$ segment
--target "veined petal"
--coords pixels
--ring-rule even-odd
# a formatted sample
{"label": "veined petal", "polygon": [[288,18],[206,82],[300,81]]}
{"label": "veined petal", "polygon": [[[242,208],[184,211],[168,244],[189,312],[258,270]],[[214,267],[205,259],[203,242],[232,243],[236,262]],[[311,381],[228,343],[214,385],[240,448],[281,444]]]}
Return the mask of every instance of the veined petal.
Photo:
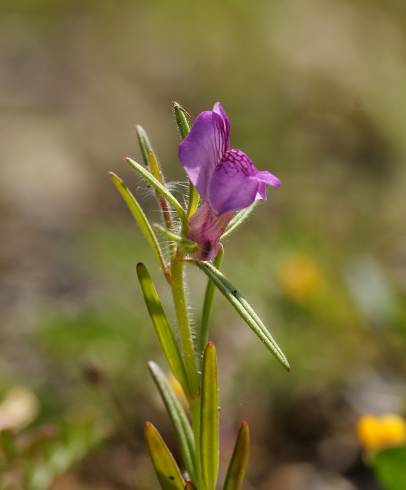
{"label": "veined petal", "polygon": [[234,211],[245,208],[252,204],[256,199],[259,188],[264,186],[258,180],[251,177],[255,176],[257,171],[249,157],[245,153],[240,150],[231,149],[227,151],[222,161],[217,167],[213,175],[210,188],[210,197],[209,201],[211,205],[217,213],[222,214],[228,211]]}
{"label": "veined petal", "polygon": [[233,212],[226,213],[219,216],[214,211],[208,203],[204,202],[193,216],[190,222],[189,229],[188,238],[198,243],[199,247],[197,253],[196,258],[200,260],[210,260],[214,258],[218,251],[220,246],[220,238],[229,222],[232,218],[234,214]]}
{"label": "veined petal", "polygon": [[216,169],[213,175],[210,187],[210,198],[209,202],[215,211],[220,214],[230,211],[236,211],[250,206],[256,199],[267,199],[266,188],[267,184],[275,187],[279,187],[280,183],[279,179],[267,171],[258,171],[249,157],[242,150],[232,149],[226,152],[223,159]]}
{"label": "veined petal", "polygon": [[229,149],[230,145],[230,122],[226,112],[220,102],[216,102],[213,107],[213,111],[221,116],[223,120],[225,133],[226,149],[226,150]]}
{"label": "veined petal", "polygon": [[207,198],[211,179],[216,167],[221,161],[226,150],[227,146],[224,117],[215,111],[206,111],[199,114],[194,123],[188,136],[182,141],[179,147],[179,158],[191,182],[197,189],[203,199]]}

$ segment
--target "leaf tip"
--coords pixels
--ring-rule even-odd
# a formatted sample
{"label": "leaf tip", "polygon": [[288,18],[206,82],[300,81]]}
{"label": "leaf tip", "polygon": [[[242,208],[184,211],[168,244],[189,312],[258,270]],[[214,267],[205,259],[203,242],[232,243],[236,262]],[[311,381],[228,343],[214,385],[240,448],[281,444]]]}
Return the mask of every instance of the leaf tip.
{"label": "leaf tip", "polygon": [[147,366],[150,371],[150,372],[154,372],[156,368],[158,368],[157,364],[153,361],[148,361],[147,364]]}
{"label": "leaf tip", "polygon": [[249,425],[247,421],[246,420],[242,420],[240,424],[241,429],[245,429],[245,430],[249,429]]}
{"label": "leaf tip", "polygon": [[206,358],[213,355],[216,356],[216,350],[215,343],[212,341],[208,341],[206,345],[206,347],[204,351],[204,357]]}
{"label": "leaf tip", "polygon": [[116,174],[112,171],[108,171],[108,176],[114,181],[116,181],[120,183],[121,184],[123,184],[123,180]]}

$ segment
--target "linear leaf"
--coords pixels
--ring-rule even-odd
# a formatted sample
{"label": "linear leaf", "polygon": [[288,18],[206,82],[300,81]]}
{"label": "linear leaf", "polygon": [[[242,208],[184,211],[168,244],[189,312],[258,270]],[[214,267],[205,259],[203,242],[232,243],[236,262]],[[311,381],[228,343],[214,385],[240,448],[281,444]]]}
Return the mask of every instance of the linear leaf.
{"label": "linear leaf", "polygon": [[158,231],[166,235],[167,238],[173,242],[179,243],[185,252],[191,252],[197,249],[198,245],[197,243],[182,236],[178,235],[167,229],[162,226],[162,225],[155,223],[154,228]]}
{"label": "linear leaf", "polygon": [[[183,107],[177,102],[173,102],[173,108],[176,122],[181,139],[183,139],[189,134],[190,130],[190,125],[188,120],[187,113]],[[199,194],[196,189],[190,181],[189,184],[188,204],[187,213],[187,217],[189,218],[196,212],[199,202],[200,198]]]}
{"label": "linear leaf", "polygon": [[156,363],[150,361],[148,365],[150,372],[162,398],[173,425],[177,434],[184,464],[193,481],[196,481],[196,467],[194,441],[193,433],[187,416],[181,404],[172,389],[164,374]]}
{"label": "linear leaf", "polygon": [[246,300],[232,284],[225,277],[225,276],[210,263],[206,262],[191,260],[204,272],[205,272],[234,308],[241,317],[248,325],[265,345],[275,356],[286,369],[290,370],[289,362],[284,354],[272,336],[258,316]]}
{"label": "linear leaf", "polygon": [[149,163],[149,153],[153,151],[153,149],[148,136],[146,132],[142,126],[140,125],[136,125],[136,129],[137,137],[143,160],[145,167],[148,167]]}
{"label": "linear leaf", "polygon": [[[213,302],[215,290],[215,285],[212,280],[208,277],[207,284],[203,304],[201,321],[200,326],[200,340],[199,344],[200,352],[203,351],[207,343],[208,339],[209,323]],[[219,269],[221,265],[224,255],[224,249],[222,245],[214,260],[214,264],[217,269]]]}
{"label": "linear leaf", "polygon": [[149,244],[156,255],[164,272],[167,270],[165,259],[161,248],[155,233],[141,207],[137,200],[126,186],[121,178],[112,172],[109,173],[109,174],[118,191],[127,205],[127,206]]}
{"label": "linear leaf", "polygon": [[190,125],[188,119],[186,110],[177,102],[175,100],[173,103],[173,108],[176,122],[180,136],[183,139],[187,136],[190,131]]}
{"label": "linear leaf", "polygon": [[150,455],[152,462],[162,489],[163,490],[184,490],[185,483],[179,468],[173,456],[155,426],[150,422],[146,422],[144,432]]}
{"label": "linear leaf", "polygon": [[223,490],[240,490],[242,487],[243,481],[248,463],[250,439],[249,428],[247,422],[243,421],[241,424],[234,449],[227,472],[223,488]]}
{"label": "linear leaf", "polygon": [[170,368],[186,392],[188,391],[187,378],[182,358],[172,329],[170,326],[162,306],[157,292],[148,270],[143,263],[137,263],[137,274],[147,308],[162,350]]}
{"label": "linear leaf", "polygon": [[234,232],[250,215],[257,205],[259,201],[254,201],[254,203],[250,206],[248,208],[244,209],[237,213],[227,226],[225,231],[221,237],[222,240],[226,238]]}
{"label": "linear leaf", "polygon": [[201,433],[200,437],[201,451],[201,465],[203,478],[206,490],[215,490],[217,481],[219,462],[219,418],[218,395],[218,381],[216,351],[214,343],[209,342],[204,353],[202,373],[201,396],[201,422],[200,427]]}
{"label": "linear leaf", "polygon": [[183,223],[186,221],[186,216],[185,211],[177,199],[169,192],[167,188],[156,179],[150,172],[137,162],[130,158],[125,159],[129,165],[133,168],[147,180],[152,186],[158,192],[170,203],[177,212]]}

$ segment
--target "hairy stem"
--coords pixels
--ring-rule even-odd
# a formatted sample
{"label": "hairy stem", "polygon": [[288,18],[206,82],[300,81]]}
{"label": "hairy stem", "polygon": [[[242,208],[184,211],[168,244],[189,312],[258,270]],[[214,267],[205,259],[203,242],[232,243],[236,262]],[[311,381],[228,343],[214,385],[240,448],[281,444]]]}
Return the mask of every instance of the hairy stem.
{"label": "hairy stem", "polygon": [[184,276],[184,268],[183,255],[179,247],[171,263],[172,279],[171,285],[172,289],[172,293],[179,329],[180,343],[186,369],[190,395],[192,399],[199,397],[199,376],[197,371],[194,347],[193,343],[185,293]]}

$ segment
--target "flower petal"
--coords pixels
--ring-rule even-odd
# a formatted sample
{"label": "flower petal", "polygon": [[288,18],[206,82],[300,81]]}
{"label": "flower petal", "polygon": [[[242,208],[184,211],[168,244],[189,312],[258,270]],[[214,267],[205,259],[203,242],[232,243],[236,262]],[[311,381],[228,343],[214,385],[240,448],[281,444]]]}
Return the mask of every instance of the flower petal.
{"label": "flower petal", "polygon": [[226,112],[220,102],[216,102],[213,107],[213,111],[221,116],[223,120],[225,133],[226,149],[226,150],[229,149],[230,143],[230,122]]}
{"label": "flower petal", "polygon": [[239,150],[232,149],[227,151],[222,161],[217,167],[213,175],[210,190],[209,202],[216,212],[220,214],[230,211],[246,208],[256,200],[258,191],[261,184],[258,180],[252,178],[256,173],[256,169],[252,162],[246,154]]}
{"label": "flower petal", "polygon": [[217,215],[207,202],[204,202],[193,216],[190,222],[189,229],[188,238],[198,243],[199,245],[195,258],[202,260],[211,260],[216,256],[220,246],[220,238],[229,222],[232,218],[234,214],[233,212],[222,214],[221,216]]}
{"label": "flower petal", "polygon": [[220,162],[226,150],[227,144],[226,137],[225,124],[222,116],[216,112],[212,111],[206,111],[199,114],[194,123],[189,134],[181,143],[179,147],[179,158],[190,180],[204,199],[208,198],[208,191],[211,179],[216,167]]}
{"label": "flower petal", "polygon": [[277,188],[281,186],[281,182],[280,179],[271,173],[267,171],[257,171],[254,177],[256,179],[259,181],[272,186],[272,187]]}
{"label": "flower petal", "polygon": [[257,171],[251,178],[259,182],[259,187],[258,187],[256,199],[260,199],[267,200],[267,185],[271,185],[272,187],[277,188],[281,186],[281,182],[279,178],[267,171]]}
{"label": "flower petal", "polygon": [[266,199],[267,195],[266,188],[268,184],[274,187],[279,187],[280,183],[279,179],[267,171],[258,171],[249,157],[242,150],[232,149],[226,152],[222,161],[217,167],[213,175],[210,187],[210,197],[209,201],[214,210],[220,214],[230,211],[234,211],[248,207],[257,199]]}

